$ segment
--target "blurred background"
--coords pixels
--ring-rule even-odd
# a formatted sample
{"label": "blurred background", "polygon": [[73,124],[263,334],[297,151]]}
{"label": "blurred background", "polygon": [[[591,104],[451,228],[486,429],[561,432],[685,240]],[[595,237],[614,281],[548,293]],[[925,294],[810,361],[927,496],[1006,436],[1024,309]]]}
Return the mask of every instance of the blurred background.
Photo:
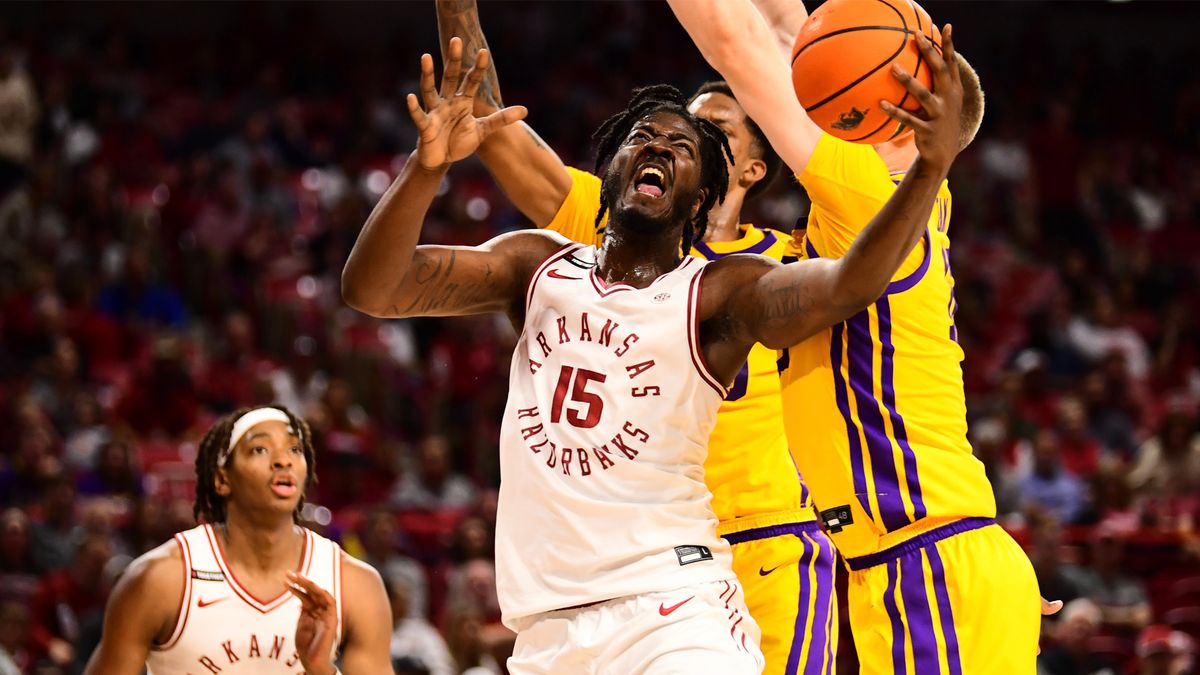
{"label": "blurred background", "polygon": [[[415,145],[402,96],[415,89],[419,53],[438,50],[432,1],[414,3],[8,4],[0,21],[0,673],[78,673],[98,639],[106,595],[127,562],[192,523],[195,444],[215,418],[243,405],[279,402],[307,417],[317,437],[320,483],[309,496],[308,523],[381,570],[390,587],[396,618],[395,658],[401,674],[501,673],[509,635],[499,626],[492,557],[498,463],[496,443],[514,334],[502,317],[380,322],[355,313],[339,301],[339,273],[362,222]],[[1045,628],[1040,668],[1046,673],[1186,673],[1200,635],[1200,323],[1200,89],[1197,3],[924,3],[937,22],[954,22],[957,42],[980,74],[988,97],[984,131],[954,166],[953,258],[973,444],[992,480],[1002,521],[1027,548],[1046,596],[1069,603]],[[670,82],[687,91],[713,76],[664,4],[635,2],[482,2],[481,12],[507,103],[530,106],[530,122],[569,163],[591,167],[588,134],[641,84]],[[454,167],[424,229],[424,242],[474,244],[526,224],[475,161]],[[807,199],[795,181],[782,180],[748,209],[751,222],[787,230],[806,214]],[[840,672],[857,672],[844,612]]]}

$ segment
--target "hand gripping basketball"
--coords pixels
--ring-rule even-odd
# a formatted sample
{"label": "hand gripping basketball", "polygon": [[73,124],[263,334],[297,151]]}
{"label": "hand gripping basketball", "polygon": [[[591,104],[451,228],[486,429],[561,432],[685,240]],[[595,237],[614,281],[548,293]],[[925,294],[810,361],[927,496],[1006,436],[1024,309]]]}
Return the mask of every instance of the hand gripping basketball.
{"label": "hand gripping basketball", "polygon": [[881,101],[880,106],[890,117],[914,129],[916,146],[921,157],[939,167],[947,167],[959,152],[963,90],[959,68],[946,65],[957,62],[951,35],[952,29],[948,23],[942,30],[942,54],[938,53],[930,40],[923,35],[916,37],[924,60],[930,66],[934,88],[932,92],[897,63],[892,66],[893,74],[919,102],[923,109],[922,113],[912,114],[886,101]]}
{"label": "hand gripping basketball", "polygon": [[410,115],[419,132],[417,159],[424,169],[440,169],[473,153],[488,135],[505,126],[516,122],[526,117],[527,111],[523,106],[507,107],[481,118],[474,117],[473,110],[475,97],[488,66],[490,56],[487,50],[480,50],[477,54],[474,66],[463,75],[462,69],[462,40],[456,37],[451,40],[440,92],[435,85],[433,57],[426,53],[421,56],[420,88],[424,106],[423,111],[415,94],[408,94],[407,103]]}

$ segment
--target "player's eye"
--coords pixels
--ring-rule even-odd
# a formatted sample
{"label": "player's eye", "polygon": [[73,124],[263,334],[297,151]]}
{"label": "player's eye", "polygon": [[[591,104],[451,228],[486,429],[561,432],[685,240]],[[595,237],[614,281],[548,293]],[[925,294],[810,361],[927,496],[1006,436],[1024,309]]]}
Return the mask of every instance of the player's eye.
{"label": "player's eye", "polygon": [[302,452],[300,447],[298,446],[292,446],[290,450],[294,454],[301,454]]}
{"label": "player's eye", "polygon": [[649,133],[645,130],[639,129],[640,130],[635,130],[631,136],[631,140],[644,141],[648,141],[651,137]]}
{"label": "player's eye", "polygon": [[678,142],[674,144],[675,148],[684,152],[689,156],[694,156],[694,147],[690,143],[684,142]]}
{"label": "player's eye", "polygon": [[255,446],[250,449],[251,454],[265,454],[268,450],[263,446]]}

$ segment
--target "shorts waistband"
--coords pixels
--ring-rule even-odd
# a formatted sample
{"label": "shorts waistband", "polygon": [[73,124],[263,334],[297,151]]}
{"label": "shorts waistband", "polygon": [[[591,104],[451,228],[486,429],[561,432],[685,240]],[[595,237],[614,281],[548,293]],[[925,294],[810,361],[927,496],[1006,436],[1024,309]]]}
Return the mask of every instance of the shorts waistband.
{"label": "shorts waistband", "polygon": [[980,517],[971,517],[951,522],[915,536],[910,539],[878,552],[853,558],[847,558],[846,563],[851,571],[859,571],[898,559],[927,546],[955,535],[996,524],[994,518]]}
{"label": "shorts waistband", "polygon": [[782,524],[729,533],[721,536],[730,544],[735,545],[740,543],[786,535],[798,535],[802,533],[810,534],[821,531],[820,523],[814,521]]}

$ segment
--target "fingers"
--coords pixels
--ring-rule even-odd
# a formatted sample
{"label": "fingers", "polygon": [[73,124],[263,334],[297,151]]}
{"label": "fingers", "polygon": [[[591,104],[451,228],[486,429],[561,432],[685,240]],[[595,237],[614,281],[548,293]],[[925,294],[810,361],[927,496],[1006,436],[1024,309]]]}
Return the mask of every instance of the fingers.
{"label": "fingers", "polygon": [[924,131],[928,131],[928,123],[909,112],[898,107],[887,101],[880,101],[880,106],[887,115],[894,120],[902,123],[916,130]]}
{"label": "fingers", "polygon": [[438,95],[434,71],[434,65],[432,56],[427,53],[422,55],[420,62],[421,69],[420,82],[420,89],[426,110],[432,110],[436,105],[438,101]]}
{"label": "fingers", "polygon": [[487,70],[490,59],[490,53],[485,49],[481,49],[477,54],[475,64],[467,73],[461,95],[474,97]]}
{"label": "fingers", "polygon": [[459,89],[462,72],[462,39],[455,37],[450,40],[442,81],[441,94],[442,98],[451,98]]}
{"label": "fingers", "polygon": [[1063,602],[1060,600],[1049,601],[1044,598],[1041,598],[1041,611],[1042,615],[1051,615],[1057,613],[1063,606]]}
{"label": "fingers", "polygon": [[936,117],[940,110],[939,101],[929,89],[920,81],[914,77],[898,64],[892,64],[892,75],[905,86],[908,91],[922,106],[930,117]]}
{"label": "fingers", "polygon": [[961,82],[961,73],[958,67],[958,61],[952,38],[952,24],[946,24],[942,30],[942,57],[947,64],[954,64],[954,67],[948,68],[950,79],[956,83]]}
{"label": "fingers", "polygon": [[406,98],[407,105],[410,116],[417,128],[419,132],[423,132],[430,127],[431,121],[428,116],[422,109],[415,94],[409,93]]}
{"label": "fingers", "polygon": [[946,64],[948,60],[944,58],[943,54],[940,54],[930,39],[923,34],[918,34],[916,38],[918,48],[921,53],[922,58],[930,69],[935,87],[939,77],[945,75],[947,68]]}
{"label": "fingers", "polygon": [[527,107],[518,105],[504,108],[485,117],[478,120],[477,123],[479,126],[481,139],[504,127],[522,120],[527,116],[528,112]]}
{"label": "fingers", "polygon": [[304,576],[289,570],[287,574],[287,588],[294,595],[300,599],[305,611],[312,612],[333,607],[337,604],[331,594]]}

